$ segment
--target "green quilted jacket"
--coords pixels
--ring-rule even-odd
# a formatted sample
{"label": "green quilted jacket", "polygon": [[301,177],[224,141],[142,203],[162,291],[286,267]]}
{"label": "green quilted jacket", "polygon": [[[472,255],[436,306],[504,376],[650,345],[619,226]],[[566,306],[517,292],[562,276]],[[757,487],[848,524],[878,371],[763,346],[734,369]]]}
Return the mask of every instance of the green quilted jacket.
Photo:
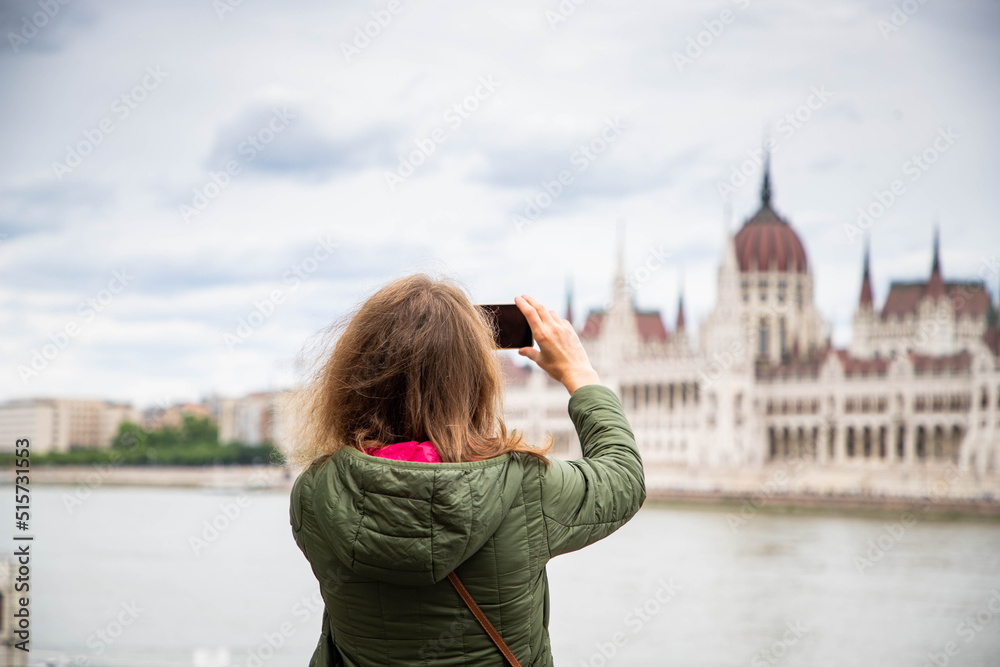
{"label": "green quilted jacket", "polygon": [[454,570],[524,667],[553,665],[548,633],[549,597],[545,566],[552,557],[582,548],[612,534],[638,511],[646,495],[641,457],[617,396],[604,385],[584,385],[569,398],[568,410],[582,444],[583,458],[570,462],[553,459],[548,469],[535,457],[512,452],[489,460],[461,463],[410,462],[374,457],[353,448],[343,448],[322,464],[314,463],[298,476],[291,491],[290,518],[294,539],[310,563],[325,602],[321,637],[309,666],[442,665],[505,665],[502,655],[466,607],[446,577]]}

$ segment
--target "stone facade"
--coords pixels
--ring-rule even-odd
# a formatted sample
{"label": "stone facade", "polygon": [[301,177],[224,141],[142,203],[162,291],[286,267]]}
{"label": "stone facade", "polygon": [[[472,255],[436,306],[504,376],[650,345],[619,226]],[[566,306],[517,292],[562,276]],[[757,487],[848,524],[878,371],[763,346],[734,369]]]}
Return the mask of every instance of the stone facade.
{"label": "stone facade", "polygon": [[64,452],[73,449],[109,447],[122,421],[138,422],[139,412],[130,405],[99,400],[78,399],[41,398],[12,400],[0,406],[0,451],[13,452],[17,438],[30,438],[32,453],[39,454],[53,451]]}
{"label": "stone facade", "polygon": [[[944,282],[935,239],[931,276],[926,283],[894,283],[881,311],[875,310],[866,249],[863,284],[849,349],[836,349],[830,344],[829,327],[813,303],[813,277],[803,245],[791,225],[771,208],[769,179],[766,175],[760,210],[727,239],[718,271],[718,302],[701,326],[697,350],[688,339],[681,302],[677,325],[668,332],[658,312],[637,312],[625,276],[624,260],[619,256],[613,299],[606,310],[590,312],[579,334],[603,382],[618,393],[632,425],[652,482],[658,475],[675,483],[694,472],[716,476],[706,486],[726,491],[726,480],[755,470],[758,477],[777,466],[794,462],[812,482],[807,492],[858,490],[926,494],[928,489],[905,480],[934,478],[927,472],[952,470],[963,476],[966,495],[1000,495],[1000,334],[995,307],[983,282]],[[551,433],[559,456],[579,456],[579,444],[566,415],[566,391],[538,371],[508,363],[507,419],[534,442]]]}

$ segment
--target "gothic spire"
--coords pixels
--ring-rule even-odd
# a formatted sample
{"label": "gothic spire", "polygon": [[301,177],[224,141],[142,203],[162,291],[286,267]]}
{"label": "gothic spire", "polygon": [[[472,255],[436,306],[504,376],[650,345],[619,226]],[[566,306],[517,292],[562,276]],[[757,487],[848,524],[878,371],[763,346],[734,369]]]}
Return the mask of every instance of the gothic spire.
{"label": "gothic spire", "polygon": [[625,223],[623,219],[619,219],[616,227],[617,247],[615,290],[615,300],[621,300],[623,303],[628,302],[635,296],[629,294],[629,288],[625,274],[626,270],[625,263]]}
{"label": "gothic spire", "polygon": [[770,172],[770,154],[766,147],[764,153],[764,169],[761,193],[761,198],[762,206],[770,207],[771,197]]}
{"label": "gothic spire", "polygon": [[933,242],[933,253],[932,274],[936,272],[940,273],[939,246],[939,226],[935,223]]}
{"label": "gothic spire", "polygon": [[945,296],[945,288],[941,272],[939,253],[939,226],[935,225],[934,233],[933,252],[933,258],[931,274],[927,287],[927,295],[933,298],[940,298]]}
{"label": "gothic spire", "polygon": [[873,299],[870,275],[870,238],[866,236],[864,256],[863,277],[863,281],[861,290],[859,307],[873,307]]}

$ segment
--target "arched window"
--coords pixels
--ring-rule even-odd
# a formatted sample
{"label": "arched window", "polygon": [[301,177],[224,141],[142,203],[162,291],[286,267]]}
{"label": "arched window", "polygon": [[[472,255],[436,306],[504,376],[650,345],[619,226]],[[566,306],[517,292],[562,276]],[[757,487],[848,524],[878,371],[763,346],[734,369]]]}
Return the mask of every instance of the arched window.
{"label": "arched window", "polygon": [[765,361],[768,359],[769,337],[767,318],[761,318],[759,325],[758,336],[758,358]]}
{"label": "arched window", "polygon": [[960,425],[954,425],[950,434],[949,450],[947,453],[949,459],[953,462],[958,463],[962,439],[964,434],[964,431]]}
{"label": "arched window", "polygon": [[946,435],[944,430],[941,426],[937,426],[934,430],[932,443],[933,449],[933,458],[937,460],[946,458],[945,451],[946,441]]}
{"label": "arched window", "polygon": [[779,336],[780,356],[783,360],[788,355],[787,340],[786,319],[782,316],[779,320]]}

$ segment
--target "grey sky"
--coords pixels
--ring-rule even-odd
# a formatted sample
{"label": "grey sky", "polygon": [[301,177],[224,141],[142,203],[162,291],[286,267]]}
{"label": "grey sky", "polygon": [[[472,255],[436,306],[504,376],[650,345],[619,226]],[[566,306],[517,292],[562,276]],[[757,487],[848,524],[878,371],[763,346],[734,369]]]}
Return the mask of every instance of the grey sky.
{"label": "grey sky", "polygon": [[[761,143],[766,130],[778,144],[772,162],[774,203],[802,235],[816,281],[818,306],[844,345],[859,287],[863,243],[844,230],[898,178],[906,189],[870,227],[876,300],[884,300],[890,280],[925,278],[929,270],[932,226],[940,221],[945,278],[971,278],[995,260],[1000,244],[1000,134],[996,129],[1000,68],[1000,7],[994,2],[628,2],[585,2],[557,21],[558,2],[467,3],[417,2],[354,4],[244,0],[219,16],[222,0],[183,0],[169,3],[69,0],[30,37],[24,22],[43,9],[38,1],[2,4],[0,164],[0,399],[39,395],[100,396],[144,404],[283,386],[292,378],[291,361],[310,333],[329,323],[379,284],[410,271],[428,270],[458,278],[483,301],[507,301],[527,291],[562,311],[566,275],[574,279],[577,315],[608,300],[613,272],[615,221],[625,219],[627,262],[635,268],[653,251],[673,253],[671,262],[638,288],[638,304],[661,310],[672,327],[682,273],[689,325],[696,326],[712,306],[727,213],[719,188]],[[17,370],[72,322],[80,328],[39,374],[23,381]],[[541,215],[518,231],[512,220],[563,171],[572,177]],[[757,206],[760,174],[756,168],[728,202],[732,225],[739,225]],[[282,296],[269,317],[238,344],[225,341],[275,289]],[[386,176],[420,145],[435,149],[413,172],[390,185]],[[954,138],[927,168],[913,172],[912,156],[932,148],[940,130]],[[591,160],[579,148],[597,139],[610,122],[605,151]],[[378,17],[377,36],[345,50]],[[101,311],[88,321],[86,299],[97,299]],[[77,167],[68,146],[86,150]]]}

